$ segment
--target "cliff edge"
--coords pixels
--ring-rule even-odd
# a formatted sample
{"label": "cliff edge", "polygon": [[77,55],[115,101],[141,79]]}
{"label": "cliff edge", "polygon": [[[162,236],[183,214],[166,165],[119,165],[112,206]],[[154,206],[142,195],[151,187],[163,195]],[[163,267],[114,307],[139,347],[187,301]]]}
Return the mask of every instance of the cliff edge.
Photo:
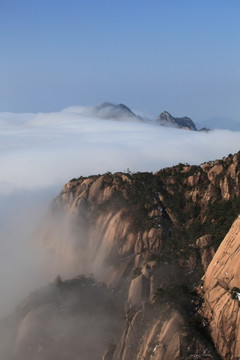
{"label": "cliff edge", "polygon": [[204,302],[201,308],[201,314],[208,322],[211,335],[217,350],[223,359],[231,360],[240,358],[240,288],[240,215],[232,226],[212,260],[202,280],[202,284],[201,291]]}
{"label": "cliff edge", "polygon": [[[109,173],[73,179],[66,184],[57,198],[52,202],[48,215],[39,228],[37,239],[43,243],[52,255],[51,259],[57,273],[67,281],[58,276],[54,283],[33,293],[19,306],[14,314],[0,322],[0,357],[9,360],[44,360],[56,358],[63,360],[82,358],[92,360],[141,360],[160,359],[164,360],[219,359],[218,354],[224,359],[231,360],[240,358],[239,331],[240,268],[239,264],[240,218],[235,221],[240,212],[240,153],[216,161],[205,163],[200,166],[182,164],[153,173]],[[222,241],[233,222],[234,223],[226,238]]]}

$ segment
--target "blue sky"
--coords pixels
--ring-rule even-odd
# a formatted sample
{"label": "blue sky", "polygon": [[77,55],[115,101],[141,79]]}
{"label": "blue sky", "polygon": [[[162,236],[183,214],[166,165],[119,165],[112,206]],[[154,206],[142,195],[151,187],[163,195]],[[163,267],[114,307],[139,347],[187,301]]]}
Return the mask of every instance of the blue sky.
{"label": "blue sky", "polygon": [[[186,131],[139,122],[109,120],[89,116],[90,106],[106,101],[126,104],[131,108],[156,117],[164,109],[176,116],[188,115],[199,125],[240,129],[240,48],[239,44],[240,26],[240,0],[24,0],[0,0],[0,212],[2,223],[0,238],[0,282],[2,286],[0,316],[4,313],[29,291],[38,286],[47,268],[38,249],[32,249],[27,240],[30,231],[29,227],[39,223],[40,213],[53,197],[57,195],[65,182],[74,177],[111,171],[156,171],[161,168],[179,163],[199,164],[205,161],[213,160],[239,151],[240,132],[219,129],[207,133]],[[73,105],[84,105],[88,108],[74,107],[64,111],[60,110]],[[22,112],[43,112],[44,114],[15,114]]]}
{"label": "blue sky", "polygon": [[156,116],[163,110],[167,110],[176,116],[188,115],[197,123],[208,124],[229,122],[229,128],[240,122],[240,48],[239,44],[240,26],[239,18],[240,4],[239,0],[164,0],[86,0],[43,0],[39,1],[27,0],[0,0],[0,112],[44,112],[57,111],[74,104],[90,105],[108,101],[127,104],[130,108]]}

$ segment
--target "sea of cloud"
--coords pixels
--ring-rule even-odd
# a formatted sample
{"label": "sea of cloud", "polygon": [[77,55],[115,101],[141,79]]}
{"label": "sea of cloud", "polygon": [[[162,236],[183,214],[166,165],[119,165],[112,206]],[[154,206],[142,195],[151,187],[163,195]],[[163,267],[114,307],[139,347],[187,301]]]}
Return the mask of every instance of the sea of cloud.
{"label": "sea of cloud", "polygon": [[76,177],[107,172],[125,171],[129,168],[132,172],[139,171],[156,171],[164,167],[171,166],[180,162],[192,164],[197,164],[223,157],[240,150],[240,132],[227,130],[215,130],[208,132],[195,132],[160,126],[154,121],[143,121],[119,115],[113,119],[108,115],[99,114],[92,108],[75,106],[56,113],[21,114],[7,113],[0,113],[0,224],[1,228],[0,237],[0,281],[2,288],[0,295],[0,316],[11,310],[15,303],[34,287],[36,288],[46,280],[47,266],[43,266],[44,259],[39,250],[33,249],[31,236],[36,226],[47,211],[48,204],[59,192],[64,184],[72,178]]}
{"label": "sea of cloud", "polygon": [[17,190],[43,188],[56,185],[60,186],[73,177],[106,172],[124,171],[128,168],[132,171],[155,171],[161,168],[179,163],[199,164],[205,161],[213,160],[238,151],[240,147],[240,133],[228,130],[214,130],[207,133],[186,131],[174,128],[159,127],[154,121],[146,123],[139,121],[128,121],[97,118],[91,108],[73,107],[56,113],[40,114],[20,114],[0,113],[0,162],[1,166],[0,179],[0,194],[10,193]]}

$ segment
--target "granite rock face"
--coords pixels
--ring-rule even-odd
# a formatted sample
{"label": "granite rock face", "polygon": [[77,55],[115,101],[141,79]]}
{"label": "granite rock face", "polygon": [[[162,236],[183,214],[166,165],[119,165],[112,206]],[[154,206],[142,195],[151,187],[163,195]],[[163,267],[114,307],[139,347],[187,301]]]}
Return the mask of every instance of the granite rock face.
{"label": "granite rock face", "polygon": [[[179,165],[171,168],[167,168],[153,174],[149,173],[126,174],[122,173],[100,175],[73,179],[64,186],[61,193],[52,204],[49,226],[45,224],[40,235],[41,241],[45,243],[53,253],[57,253],[59,259],[63,258],[66,265],[71,265],[73,271],[69,275],[77,275],[82,272],[96,274],[99,280],[114,285],[125,275],[130,274],[133,268],[140,268],[150,260],[165,261],[174,257],[182,267],[192,271],[196,268],[198,261],[197,251],[201,253],[202,265],[206,269],[216,248],[225,235],[239,211],[240,179],[240,161],[239,154],[224,159],[209,163],[205,163],[200,166]],[[211,234],[211,244],[208,236],[199,240],[196,247],[196,240],[207,234]]]}
{"label": "granite rock face", "polygon": [[223,359],[231,360],[240,358],[240,310],[239,306],[240,286],[240,215],[232,226],[230,230],[221,244],[210,264],[203,279],[202,294],[204,301],[201,310],[202,316],[208,320],[211,335],[217,350]]}
{"label": "granite rock face", "polygon": [[204,271],[205,272],[213,257],[215,253],[214,247],[212,246],[212,242],[211,235],[207,235],[200,237],[196,242],[196,246],[200,249],[201,259]]}
{"label": "granite rock face", "polygon": [[[66,281],[58,277],[55,283],[34,293],[8,318],[0,322],[0,358],[7,360],[45,360],[57,358],[63,360],[83,358],[87,360],[129,360],[218,359],[216,351],[212,344],[210,335],[221,358],[229,360],[240,358],[239,326],[240,268],[239,264],[240,218],[235,222],[225,240],[220,244],[233,222],[240,213],[240,152],[223,159],[194,166],[182,164],[153,173],[110,173],[73,179],[66,184],[57,198],[52,202],[47,219],[40,225],[37,238],[48,248],[55,266],[59,264],[59,273]],[[197,294],[196,289],[202,277],[201,285]]]}
{"label": "granite rock face", "polygon": [[[112,360],[153,359],[173,360],[182,358],[184,344],[189,336],[189,333],[187,329],[187,323],[182,315],[175,309],[167,305],[156,305],[151,304],[144,307],[136,312],[126,326],[121,339],[115,351]],[[191,350],[196,354],[194,345]]]}

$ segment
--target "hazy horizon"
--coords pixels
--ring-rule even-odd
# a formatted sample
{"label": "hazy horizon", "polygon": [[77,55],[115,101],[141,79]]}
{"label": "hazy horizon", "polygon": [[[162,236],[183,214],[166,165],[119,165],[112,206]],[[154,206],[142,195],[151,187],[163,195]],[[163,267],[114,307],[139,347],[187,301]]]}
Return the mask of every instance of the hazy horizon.
{"label": "hazy horizon", "polygon": [[10,0],[0,2],[0,44],[1,48],[0,69],[0,112],[58,112],[64,108],[77,104],[92,105],[107,101],[127,104],[131,108],[155,117],[165,109],[176,116],[190,116],[198,126],[239,129],[240,123],[239,99],[240,95],[240,68],[239,64],[240,52],[238,41],[240,27],[238,19],[240,3],[236,1],[215,0],[210,2],[184,0],[180,2],[176,0],[170,1],[114,1],[106,0],[102,2],[91,0],[87,2],[71,0],[67,2],[54,0],[50,2],[45,0],[39,2]]}
{"label": "hazy horizon", "polygon": [[9,113],[0,113],[0,153],[2,168],[0,179],[1,188],[0,193],[10,193],[15,190],[44,188],[63,185],[70,179],[81,175],[85,176],[98,173],[124,171],[128,168],[132,171],[156,171],[164,167],[175,165],[180,162],[198,165],[206,161],[214,160],[235,152],[239,151],[239,132],[226,129],[215,129],[207,133],[203,132],[187,131],[175,128],[159,126],[155,121],[142,122],[125,116],[124,112],[118,120],[113,118],[110,110],[109,114],[96,113],[94,107],[87,107],[79,106],[64,109],[60,112],[19,114]]}

